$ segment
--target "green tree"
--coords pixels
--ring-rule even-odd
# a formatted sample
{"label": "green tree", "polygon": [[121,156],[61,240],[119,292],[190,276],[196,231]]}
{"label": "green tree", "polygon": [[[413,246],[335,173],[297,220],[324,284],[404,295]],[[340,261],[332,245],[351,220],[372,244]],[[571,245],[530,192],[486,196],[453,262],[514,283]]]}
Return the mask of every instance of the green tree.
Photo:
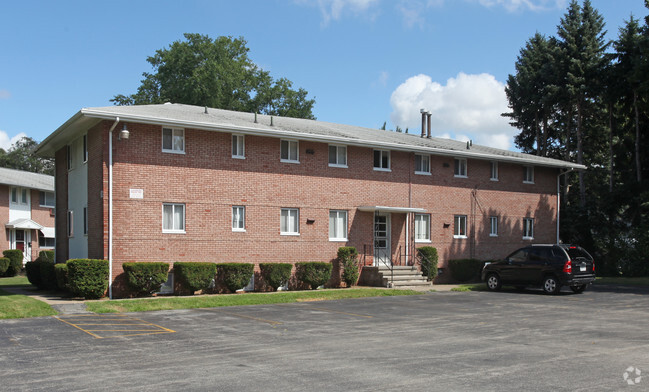
{"label": "green tree", "polygon": [[260,69],[248,56],[249,50],[244,39],[221,36],[213,40],[206,35],[194,34],[184,34],[185,40],[173,42],[168,48],[157,50],[155,55],[146,58],[153,68],[153,73],[143,73],[144,78],[136,93],[129,95],[117,95],[110,101],[117,105],[157,104],[171,102],[240,111],[244,111],[283,116],[315,119],[312,110],[316,100],[307,98],[308,92],[301,88],[294,90],[290,81],[285,78],[274,80],[267,71]]}
{"label": "green tree", "polygon": [[35,157],[34,152],[39,143],[29,137],[23,137],[12,145],[8,151],[0,149],[0,167],[2,167],[31,172],[52,175],[54,174],[54,164],[53,159]]}

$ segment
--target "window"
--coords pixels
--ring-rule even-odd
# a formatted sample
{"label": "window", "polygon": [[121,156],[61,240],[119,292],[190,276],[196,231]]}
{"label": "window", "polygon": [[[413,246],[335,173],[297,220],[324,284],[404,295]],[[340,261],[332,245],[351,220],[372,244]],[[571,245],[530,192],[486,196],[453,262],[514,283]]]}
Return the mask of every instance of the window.
{"label": "window", "polygon": [[162,128],[162,151],[165,152],[185,154],[185,142],[184,129]]}
{"label": "window", "polygon": [[424,155],[416,154],[415,157],[415,174],[430,174],[430,156],[428,155]]}
{"label": "window", "polygon": [[299,210],[294,208],[281,208],[280,227],[280,233],[283,235],[299,235]]}
{"label": "window", "polygon": [[338,145],[329,145],[329,157],[328,162],[330,167],[347,167],[347,147]]}
{"label": "window", "polygon": [[21,201],[20,199],[21,204],[27,204],[28,202],[28,193],[27,189],[23,188],[21,188]]}
{"label": "window", "polygon": [[286,140],[281,140],[280,151],[281,149],[281,155],[280,157],[282,162],[299,163],[299,146],[298,141]]}
{"label": "window", "polygon": [[331,210],[329,216],[329,237],[330,241],[347,241],[347,211],[337,210]]}
{"label": "window", "polygon": [[457,158],[454,160],[455,172],[455,177],[467,177],[467,160],[465,159]]}
{"label": "window", "polygon": [[497,237],[498,235],[498,218],[495,216],[491,216],[490,219],[490,236],[493,237]]}
{"label": "window", "polygon": [[72,147],[69,145],[67,145],[67,169],[70,170],[72,169],[73,162],[72,155]]}
{"label": "window", "polygon": [[55,246],[55,238],[46,237],[43,233],[39,231],[38,237],[39,245],[40,248],[54,248]]}
{"label": "window", "polygon": [[523,182],[526,183],[533,184],[534,182],[534,167],[532,166],[527,166],[523,167]]}
{"label": "window", "polygon": [[74,214],[72,210],[69,210],[67,214],[67,221],[68,237],[73,237],[74,235],[73,225],[74,221]]}
{"label": "window", "polygon": [[83,161],[85,164],[88,160],[88,149],[87,138],[87,134],[83,136]]}
{"label": "window", "polygon": [[83,209],[83,213],[84,229],[83,231],[84,235],[87,235],[88,233],[88,218],[87,207],[85,207]]}
{"label": "window", "polygon": [[11,187],[10,201],[15,204],[28,204],[28,197],[29,191],[27,188],[13,187]]}
{"label": "window", "polygon": [[456,215],[454,218],[454,238],[467,238],[467,216],[465,215]]}
{"label": "window", "polygon": [[245,159],[245,142],[244,135],[237,135],[233,134],[232,137],[232,158],[243,159]]}
{"label": "window", "polygon": [[415,242],[430,242],[430,215],[426,214],[415,214]]}
{"label": "window", "polygon": [[245,206],[232,206],[232,231],[245,231]]}
{"label": "window", "polygon": [[533,239],[534,235],[534,219],[532,218],[524,218],[523,221],[523,239]]}
{"label": "window", "polygon": [[14,203],[18,203],[18,195],[17,197],[18,192],[17,188],[13,187],[11,189],[11,202]]}
{"label": "window", "polygon": [[491,164],[491,175],[490,179],[493,181],[498,181],[498,162],[492,161]]}
{"label": "window", "polygon": [[390,171],[390,152],[385,150],[374,150],[374,170]]}
{"label": "window", "polygon": [[179,233],[185,233],[185,204],[179,204],[163,203],[163,232],[172,233],[176,232]]}
{"label": "window", "polygon": [[55,208],[55,196],[54,192],[39,191],[39,204],[42,208],[43,207]]}

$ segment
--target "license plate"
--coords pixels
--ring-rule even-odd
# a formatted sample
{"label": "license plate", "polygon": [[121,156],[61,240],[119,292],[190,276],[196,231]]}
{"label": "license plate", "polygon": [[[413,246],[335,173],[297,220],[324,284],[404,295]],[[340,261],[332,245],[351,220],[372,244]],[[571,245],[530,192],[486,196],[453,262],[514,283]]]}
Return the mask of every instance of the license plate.
{"label": "license plate", "polygon": [[584,264],[580,265],[580,272],[585,272],[586,270],[586,265],[582,265]]}

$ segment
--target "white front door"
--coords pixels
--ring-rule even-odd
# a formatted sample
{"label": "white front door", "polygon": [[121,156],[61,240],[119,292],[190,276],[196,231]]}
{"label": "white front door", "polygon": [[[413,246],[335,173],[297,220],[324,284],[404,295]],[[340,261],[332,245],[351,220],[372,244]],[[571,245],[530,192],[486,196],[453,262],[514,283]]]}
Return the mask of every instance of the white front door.
{"label": "white front door", "polygon": [[391,266],[390,227],[390,213],[381,213],[376,210],[374,218],[374,265],[379,266],[384,265]]}
{"label": "white front door", "polygon": [[12,234],[12,243],[11,245],[12,249],[18,249],[22,251],[24,256],[23,261],[23,265],[27,262],[31,261],[31,230],[15,229]]}

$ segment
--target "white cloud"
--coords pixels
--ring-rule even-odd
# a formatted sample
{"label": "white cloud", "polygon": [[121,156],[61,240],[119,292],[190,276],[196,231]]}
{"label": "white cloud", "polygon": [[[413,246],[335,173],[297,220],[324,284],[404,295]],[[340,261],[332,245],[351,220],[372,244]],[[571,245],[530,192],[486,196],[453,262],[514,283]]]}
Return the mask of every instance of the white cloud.
{"label": "white cloud", "polygon": [[28,136],[24,133],[20,133],[10,138],[8,134],[4,131],[0,130],[0,148],[4,149],[6,151],[16,142],[22,138]]}
{"label": "white cloud", "polygon": [[375,5],[378,5],[379,0],[317,0],[318,7],[319,7],[323,17],[322,25],[325,26],[329,24],[332,20],[336,21],[341,19],[344,14],[351,13],[355,15],[365,15],[369,12],[370,19],[375,19],[375,11],[370,12]]}
{"label": "white cloud", "polygon": [[427,8],[436,7],[441,7],[445,0],[430,0],[426,1],[420,0],[402,0],[397,3],[395,7],[398,12],[401,13],[404,25],[408,28],[412,28],[414,26],[418,26],[419,28],[423,28],[425,24],[425,20],[423,14],[426,12]]}
{"label": "white cloud", "polygon": [[517,130],[509,125],[508,120],[500,115],[508,111],[507,100],[504,89],[504,84],[498,81],[490,74],[471,75],[460,73],[456,77],[448,79],[445,85],[433,81],[430,76],[421,74],[411,77],[395,89],[390,100],[393,111],[391,115],[392,123],[403,128],[420,129],[421,123],[420,109],[423,108],[432,113],[431,122],[433,136],[449,137],[461,140],[473,139],[475,143],[505,149],[511,148],[514,135],[517,134]]}
{"label": "white cloud", "polygon": [[8,90],[4,89],[0,89],[0,99],[9,99],[11,97],[11,93]]}
{"label": "white cloud", "polygon": [[566,8],[567,0],[478,0],[479,4],[489,8],[496,6],[501,6],[511,13],[522,9],[528,9],[536,12],[551,9],[561,9]]}

